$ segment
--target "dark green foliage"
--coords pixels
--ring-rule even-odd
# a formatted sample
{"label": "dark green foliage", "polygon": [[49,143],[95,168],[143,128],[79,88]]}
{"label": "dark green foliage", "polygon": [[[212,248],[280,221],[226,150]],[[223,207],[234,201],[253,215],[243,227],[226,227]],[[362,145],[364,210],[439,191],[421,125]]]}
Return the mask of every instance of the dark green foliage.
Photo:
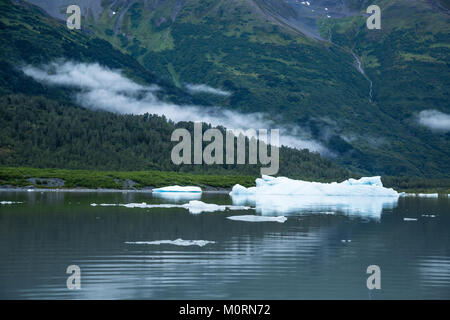
{"label": "dark green foliage", "polygon": [[[320,140],[339,156],[334,160],[354,171],[369,174],[406,175],[426,177],[450,177],[449,134],[439,134],[417,125],[416,116],[420,110],[434,109],[449,113],[449,31],[448,16],[435,10],[427,1],[409,0],[384,0],[378,3],[382,9],[382,31],[367,30],[364,16],[344,19],[327,19],[328,23],[323,26],[323,38],[328,38],[328,31],[331,30],[333,45],[326,41],[313,41],[267,21],[261,22],[257,13],[243,3],[238,4],[218,0],[213,3],[202,1],[191,1],[181,12],[177,19],[158,31],[170,34],[174,46],[158,52],[149,47],[136,56],[147,69],[156,71],[168,81],[205,83],[232,91],[232,97],[216,99],[216,103],[246,112],[267,112],[279,124],[295,124],[306,131],[313,131],[315,139]],[[350,50],[360,57],[364,69],[373,82],[374,101],[369,103],[369,83],[356,67],[356,62]],[[290,15],[279,1],[257,1],[266,4],[265,9],[283,12],[283,16]],[[352,9],[365,11],[371,1],[351,0]],[[144,41],[156,30],[148,28],[146,33],[130,33]],[[161,11],[171,12],[171,3],[160,3]],[[123,48],[135,54],[136,50],[129,44]],[[142,19],[142,29],[147,21]]]}
{"label": "dark green foliage", "polygon": [[[192,133],[194,124],[189,122],[174,124],[163,117],[148,115],[137,116],[129,115],[119,115],[107,112],[88,110],[71,105],[61,104],[43,97],[15,95],[0,97],[0,164],[7,166],[26,166],[44,168],[58,168],[104,170],[155,170],[218,174],[236,174],[256,176],[260,175],[259,165],[174,165],[171,161],[171,151],[176,142],[171,142],[171,133],[177,128],[186,128]],[[338,167],[330,161],[322,158],[317,154],[283,147],[280,151],[280,174],[295,178],[324,181],[345,179],[350,175],[347,171]],[[209,128],[204,126],[204,130]]]}
{"label": "dark green foliage", "polygon": [[382,182],[385,187],[391,187],[397,190],[412,192],[435,192],[447,194],[450,194],[450,179],[432,179],[434,180],[420,178],[408,177],[394,177],[386,176],[382,178]]}
{"label": "dark green foliage", "polygon": [[[191,185],[209,188],[230,188],[237,183],[246,186],[250,186],[254,185],[255,177],[249,176],[225,175],[199,175],[184,173],[153,171],[136,171],[120,172],[116,171],[72,170],[50,169],[41,169],[18,167],[0,167],[0,185],[23,187],[28,186],[34,186],[40,188],[49,187],[45,184],[45,180],[52,179],[60,179],[64,181],[64,185],[60,188],[95,188],[118,189],[127,189],[130,187],[123,184],[127,181],[133,181],[133,189],[141,189],[147,187],[162,187],[170,185]],[[29,182],[34,178],[42,178],[43,180],[37,180],[35,184]]]}

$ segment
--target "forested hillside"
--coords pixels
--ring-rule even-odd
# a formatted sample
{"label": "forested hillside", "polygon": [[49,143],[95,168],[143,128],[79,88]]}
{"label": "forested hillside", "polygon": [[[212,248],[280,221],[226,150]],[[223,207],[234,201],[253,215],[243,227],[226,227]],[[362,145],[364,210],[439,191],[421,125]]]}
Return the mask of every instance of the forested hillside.
{"label": "forested hillside", "polygon": [[[101,111],[93,111],[68,104],[61,104],[43,97],[18,95],[0,97],[0,164],[8,166],[27,166],[43,168],[90,169],[103,170],[157,170],[202,173],[239,174],[256,176],[260,175],[259,165],[184,165],[178,166],[173,164],[170,157],[172,148],[176,143],[170,140],[172,132],[177,128],[186,128],[193,133],[193,123],[173,123],[162,117],[147,115],[138,116],[117,114]],[[339,167],[329,160],[323,159],[317,154],[288,148],[280,148],[280,175],[313,180],[342,180],[349,176],[348,171]]]}
{"label": "forested hillside", "polygon": [[[317,21],[323,40],[314,39],[274,18],[282,15],[300,19],[288,4],[279,5],[273,1],[151,1],[101,1],[96,12],[85,8],[82,31],[68,31],[64,21],[56,20],[28,2],[1,0],[0,5],[0,88],[2,108],[1,164],[127,170],[153,169],[256,173],[259,168],[221,168],[173,167],[167,153],[170,149],[168,132],[177,126],[190,127],[192,123],[173,124],[162,117],[121,115],[83,109],[77,106],[76,89],[49,85],[26,76],[21,68],[25,65],[40,66],[59,60],[94,63],[119,71],[137,84],[148,85],[156,84],[160,89],[154,93],[158,101],[206,107],[216,105],[234,112],[261,113],[278,126],[290,128],[300,138],[320,142],[333,157],[329,161],[309,152],[283,148],[280,174],[311,179],[347,177],[347,171],[339,168],[336,163],[357,174],[444,178],[450,175],[449,132],[431,130],[418,124],[417,116],[420,111],[428,109],[449,113],[448,14],[425,0],[380,2],[383,12],[383,29],[373,31],[365,29],[364,1],[351,1],[351,15]],[[230,93],[223,95],[188,92],[188,84],[205,84]],[[158,147],[146,151],[143,139]],[[359,57],[364,74],[358,70],[355,57]],[[372,97],[369,96],[369,81],[372,82]],[[45,8],[55,8],[49,0]],[[145,128],[148,121],[153,128]]]}
{"label": "forested hillside", "polygon": [[[297,9],[301,3],[267,0],[225,1],[217,0],[187,1],[150,1],[103,1],[103,12],[86,17],[89,26],[96,34],[129,53],[149,70],[153,70],[182,89],[187,83],[205,83],[234,93],[229,97],[217,97],[216,102],[233,110],[267,112],[280,124],[293,125],[320,141],[339,157],[334,160],[352,170],[375,174],[406,175],[429,177],[450,176],[448,132],[434,132],[417,124],[417,116],[420,111],[431,109],[449,113],[449,15],[440,2],[424,0],[396,0],[379,2],[382,12],[382,30],[368,30],[366,25],[368,1],[358,0],[342,2],[349,7],[339,16],[333,15],[328,19],[324,10],[328,1],[313,1],[314,8],[324,12],[316,19],[323,41],[303,35],[301,27],[295,29],[296,22],[301,25],[305,8]],[[363,74],[358,70],[356,57],[361,61]],[[287,26],[279,17],[290,19],[291,25]]]}

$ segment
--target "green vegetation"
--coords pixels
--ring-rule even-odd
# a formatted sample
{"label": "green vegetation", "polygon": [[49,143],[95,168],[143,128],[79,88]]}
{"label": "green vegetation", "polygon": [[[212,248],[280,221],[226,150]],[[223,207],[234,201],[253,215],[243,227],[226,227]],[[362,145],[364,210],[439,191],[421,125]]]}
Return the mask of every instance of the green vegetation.
{"label": "green vegetation", "polygon": [[[127,172],[111,171],[77,170],[47,169],[41,169],[18,167],[0,167],[0,185],[5,185],[17,187],[22,187],[31,186],[41,188],[52,188],[47,181],[54,179],[60,179],[64,181],[64,185],[58,188],[90,188],[94,189],[98,188],[111,189],[128,189],[131,187],[135,189],[141,189],[147,187],[161,187],[173,185],[188,185],[199,186],[203,188],[230,188],[237,183],[246,186],[250,186],[254,185],[255,177],[249,176],[225,175],[200,175],[184,173],[153,171],[131,171]],[[32,178],[37,178],[42,179],[37,183],[32,183]]]}
{"label": "green vegetation", "polygon": [[[368,174],[404,175],[431,178],[450,177],[450,144],[449,134],[433,132],[417,125],[416,114],[425,109],[435,109],[449,113],[448,92],[450,85],[448,38],[450,28],[447,15],[439,12],[425,0],[380,0],[379,4],[382,10],[382,30],[367,30],[364,16],[339,19],[327,19],[320,25],[325,39],[331,29],[333,43],[312,40],[284,28],[266,16],[249,1],[240,2],[192,0],[177,12],[174,0],[159,2],[150,10],[142,3],[137,3],[125,15],[119,35],[103,35],[104,24],[112,26],[115,20],[90,21],[90,26],[100,36],[135,56],[146,69],[156,72],[178,86],[184,83],[204,83],[234,92],[231,97],[221,98],[203,97],[216,103],[246,112],[267,112],[277,123],[294,125],[310,133],[338,155],[335,161],[353,171]],[[265,9],[279,11],[284,16],[296,16],[280,1],[257,0]],[[369,83],[358,71],[350,49],[358,55],[367,74],[373,82],[374,102],[369,102]],[[361,0],[352,0],[351,7],[364,12],[370,2]],[[117,40],[123,33],[131,40],[122,46]],[[157,45],[152,43],[154,36],[159,40]],[[165,39],[160,34],[171,35]]]}
{"label": "green vegetation", "polygon": [[[0,186],[19,187],[53,188],[62,189],[76,188],[103,189],[135,189],[139,190],[145,188],[161,187],[173,185],[185,185],[201,186],[204,190],[229,189],[237,183],[247,187],[254,186],[257,176],[235,175],[193,174],[182,172],[148,171],[108,171],[86,170],[48,169],[43,169],[23,167],[0,167]],[[412,193],[437,193],[450,194],[450,179],[433,180],[407,177],[382,177],[383,185],[397,190]],[[60,179],[58,185],[51,179]]]}
{"label": "green vegetation", "polygon": [[418,193],[435,193],[450,194],[450,179],[427,179],[408,177],[397,177],[384,176],[382,179],[383,185],[386,187],[393,188],[399,192]]}
{"label": "green vegetation", "polygon": [[[18,95],[8,95],[0,98],[0,165],[13,166],[26,166],[44,168],[88,169],[95,170],[153,170],[191,172],[201,174],[232,174],[260,176],[260,165],[174,165],[171,161],[171,151],[176,142],[171,142],[171,134],[177,128],[183,127],[193,133],[193,123],[184,122],[176,124],[169,122],[163,117],[148,115],[137,116],[129,115],[120,115],[107,112],[88,110],[67,104],[63,104],[41,97]],[[339,167],[330,160],[322,159],[318,154],[282,147],[280,151],[280,174],[294,178],[323,181],[345,179],[349,177],[349,172]],[[209,128],[203,125],[204,131]]]}

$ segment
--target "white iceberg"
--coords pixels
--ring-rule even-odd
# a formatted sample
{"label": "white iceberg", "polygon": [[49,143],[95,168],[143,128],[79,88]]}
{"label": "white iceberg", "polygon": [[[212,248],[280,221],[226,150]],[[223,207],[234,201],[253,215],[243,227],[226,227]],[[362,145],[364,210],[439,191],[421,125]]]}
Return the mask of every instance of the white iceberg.
{"label": "white iceberg", "polygon": [[142,203],[116,204],[100,204],[92,203],[91,206],[101,206],[105,207],[114,206],[120,206],[128,208],[181,208],[188,209],[190,213],[194,214],[198,214],[204,212],[212,212],[230,210],[249,210],[253,208],[247,206],[233,205],[221,205],[205,203],[201,201],[196,200],[192,200],[185,204],[148,204],[144,202]]}
{"label": "white iceberg", "polygon": [[264,176],[256,181],[256,187],[246,188],[236,184],[230,194],[235,205],[249,205],[255,208],[258,214],[271,216],[278,215],[331,212],[335,213],[339,211],[351,215],[362,215],[379,219],[383,209],[391,209],[397,206],[399,194],[395,190],[382,187],[381,177],[350,179],[340,183],[322,183],[294,180],[282,177],[278,178]]}
{"label": "white iceberg", "polygon": [[335,182],[329,183],[324,183],[295,180],[284,177],[273,177],[264,175],[260,178],[256,179],[256,187],[246,188],[238,184],[233,187],[230,195],[252,194],[259,195],[292,195],[315,196],[367,196],[399,197],[399,193],[391,188],[386,188],[382,186],[381,177],[365,177],[358,179],[349,179],[340,183]]}
{"label": "white iceberg", "polygon": [[438,193],[428,194],[424,193],[420,193],[416,195],[419,197],[435,198],[438,198]]}
{"label": "white iceberg", "polygon": [[407,193],[404,192],[400,193],[400,196],[403,197],[416,197],[416,194],[414,193]]}
{"label": "white iceberg", "polygon": [[10,201],[0,201],[0,204],[3,205],[19,204],[23,203],[22,202]]}
{"label": "white iceberg", "polygon": [[416,218],[403,218],[404,221],[418,221],[418,219]]}
{"label": "white iceberg", "polygon": [[128,242],[124,242],[127,244],[148,245],[156,245],[167,244],[181,246],[198,246],[202,247],[208,244],[214,244],[215,242],[216,241],[198,240],[189,240],[177,239],[175,240],[169,240],[149,241],[142,241]]}
{"label": "white iceberg", "polygon": [[275,222],[284,223],[287,219],[286,217],[282,216],[278,216],[274,217],[270,216],[265,216],[247,215],[244,215],[240,216],[231,216],[226,218],[228,219],[237,221],[256,222]]}
{"label": "white iceberg", "polygon": [[202,193],[202,189],[200,187],[190,186],[181,186],[175,185],[177,186],[170,186],[161,188],[157,188],[152,190],[152,193],[166,193],[164,192],[176,193],[180,192],[181,193]]}
{"label": "white iceberg", "polygon": [[404,192],[400,194],[400,196],[407,197],[419,197],[434,198],[438,198],[439,196],[439,194],[437,193],[404,193]]}

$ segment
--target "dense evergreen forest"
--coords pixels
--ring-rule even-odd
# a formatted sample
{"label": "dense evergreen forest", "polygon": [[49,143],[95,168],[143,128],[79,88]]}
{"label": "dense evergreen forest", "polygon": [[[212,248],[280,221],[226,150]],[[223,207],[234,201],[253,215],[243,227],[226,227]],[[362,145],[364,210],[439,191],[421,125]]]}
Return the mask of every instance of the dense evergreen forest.
{"label": "dense evergreen forest", "polygon": [[[162,117],[147,114],[142,116],[122,115],[101,111],[93,111],[71,105],[64,105],[42,97],[17,95],[0,96],[0,164],[7,166],[26,166],[42,168],[91,169],[100,170],[156,170],[204,173],[238,174],[259,176],[259,165],[174,165],[171,161],[170,152],[177,142],[171,142],[171,133],[177,128],[186,128],[193,133],[193,123],[174,123]],[[280,151],[280,175],[311,180],[341,180],[349,177],[349,172],[339,167],[331,161],[321,158],[319,154],[283,147]],[[204,131],[209,127],[204,126]]]}

